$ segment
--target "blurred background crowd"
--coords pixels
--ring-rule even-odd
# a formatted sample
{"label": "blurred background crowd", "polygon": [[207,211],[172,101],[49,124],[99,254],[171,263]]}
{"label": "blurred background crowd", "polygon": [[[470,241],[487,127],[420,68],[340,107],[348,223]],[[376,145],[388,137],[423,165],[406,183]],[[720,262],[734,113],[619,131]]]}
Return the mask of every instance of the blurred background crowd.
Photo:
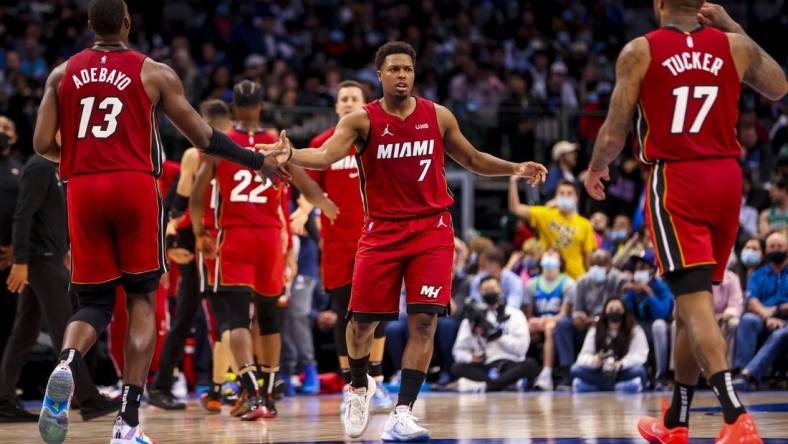
{"label": "blurred background crowd", "polygon": [[[471,185],[473,225],[458,227],[453,316],[441,321],[431,381],[438,387],[464,390],[573,387],[576,391],[615,389],[634,391],[665,386],[671,371],[672,295],[659,277],[643,217],[643,171],[628,150],[613,164],[606,202],[591,202],[579,184],[608,105],[617,54],[625,42],[654,28],[652,1],[586,0],[531,1],[495,0],[350,1],[346,0],[204,1],[174,0],[163,2],[130,2],[132,47],[172,66],[184,82],[187,97],[195,105],[210,97],[230,101],[234,82],[246,78],[260,83],[265,89],[264,123],[272,128],[286,128],[298,146],[337,122],[333,109],[337,83],[348,78],[364,83],[369,98],[378,95],[373,53],[384,41],[405,40],[418,50],[416,94],[446,104],[457,114],[463,131],[479,149],[517,161],[534,159],[550,165],[548,182],[539,190],[526,190],[514,181],[476,179]],[[744,185],[741,197],[740,233],[724,284],[715,290],[715,307],[731,344],[730,356],[741,386],[784,384],[788,349],[788,284],[785,255],[788,246],[788,104],[767,102],[745,88],[741,96],[738,129]],[[26,1],[0,7],[0,115],[1,143],[12,148],[5,156],[22,162],[32,155],[32,130],[44,83],[51,68],[92,43],[82,0]],[[776,60],[786,66],[788,51],[784,38],[788,1],[749,0],[725,2],[726,8]],[[317,367],[325,372],[337,369],[330,331],[329,304],[317,284],[312,313]],[[401,321],[389,324],[387,372],[395,382],[405,332]],[[168,158],[177,162],[188,143],[162,118],[162,135]],[[0,245],[10,245],[10,219],[4,226]],[[5,193],[3,207],[13,215],[13,195]],[[190,347],[200,343],[207,330],[198,327]],[[515,381],[497,379],[516,373]],[[199,370],[189,383],[199,384]],[[483,297],[498,292],[501,300]]]}

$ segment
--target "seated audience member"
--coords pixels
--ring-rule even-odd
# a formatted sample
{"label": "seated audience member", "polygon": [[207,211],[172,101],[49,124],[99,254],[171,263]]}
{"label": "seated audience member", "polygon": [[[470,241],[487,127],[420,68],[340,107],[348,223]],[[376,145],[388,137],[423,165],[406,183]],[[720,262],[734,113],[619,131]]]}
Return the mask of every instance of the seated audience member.
{"label": "seated audience member", "polygon": [[525,293],[525,312],[529,319],[529,329],[532,334],[542,334],[544,343],[543,350],[543,368],[534,385],[537,388],[548,391],[553,389],[553,379],[552,370],[554,362],[554,337],[555,325],[559,318],[568,315],[570,308],[568,297],[574,286],[573,279],[561,272],[561,258],[556,249],[550,248],[543,254],[540,263],[542,273],[534,278],[527,287]]}
{"label": "seated audience member", "polygon": [[668,327],[673,308],[673,296],[667,284],[660,278],[656,276],[656,263],[653,251],[649,250],[641,255],[633,257],[634,265],[634,280],[624,285],[625,294],[624,298],[628,311],[632,312],[648,338],[650,348],[654,351],[655,365],[655,379],[660,382],[665,379],[668,368],[669,348]]}
{"label": "seated audience member", "polygon": [[758,237],[753,237],[748,239],[741,251],[740,256],[741,268],[742,272],[739,278],[743,288],[746,288],[747,284],[752,273],[763,264],[763,259],[764,243],[762,239]]}
{"label": "seated audience member", "polygon": [[555,199],[544,206],[533,206],[522,204],[519,197],[517,177],[513,176],[510,181],[509,188],[509,211],[513,214],[527,222],[538,234],[543,248],[553,247],[557,248],[565,265],[566,273],[575,280],[584,274],[591,252],[597,248],[596,239],[590,221],[577,213],[578,195],[575,185],[571,182],[561,180],[558,184],[555,194]]}
{"label": "seated audience member", "polygon": [[[743,315],[736,333],[736,347],[733,367],[742,371],[736,382],[741,386],[749,386],[751,382],[755,382],[764,377],[772,363],[785,354],[788,349],[788,327],[786,323],[788,316],[788,261],[786,254],[788,250],[788,240],[783,232],[775,232],[766,239],[766,263],[751,274],[748,284],[747,313]],[[757,351],[757,344],[761,338],[765,338],[765,344]]]}
{"label": "seated audience member", "polygon": [[613,221],[613,224],[606,241],[603,245],[603,248],[610,252],[614,256],[630,238],[632,234],[632,226],[631,219],[626,215],[621,214],[616,216]]}
{"label": "seated audience member", "polygon": [[617,296],[606,300],[602,315],[588,331],[576,363],[572,367],[571,371],[573,391],[578,393],[600,390],[604,391],[613,390],[625,392],[641,392],[649,378],[645,366],[648,357],[649,347],[645,334],[632,315],[628,312],[623,300]]}
{"label": "seated audience member", "polygon": [[[455,363],[451,371],[459,378],[458,387],[460,392],[481,390],[494,391],[504,390],[523,378],[533,379],[538,372],[538,364],[532,359],[526,359],[530,338],[526,318],[522,311],[507,305],[503,300],[500,285],[496,278],[488,275],[481,283],[482,302],[471,301],[464,309],[462,322],[453,349]],[[478,385],[468,381],[474,381],[482,384]]]}
{"label": "seated audience member", "polygon": [[482,279],[489,276],[495,277],[500,283],[504,300],[508,306],[518,309],[522,309],[523,299],[523,290],[522,283],[518,276],[509,270],[504,269],[504,256],[501,250],[496,247],[490,247],[480,253],[479,258],[479,273],[471,280],[470,297],[480,301],[480,284]]}
{"label": "seated audience member", "polygon": [[520,251],[513,252],[505,268],[510,270],[521,278],[523,288],[525,288],[535,276],[539,274],[539,263],[542,253],[542,249],[539,240],[532,238],[524,241]]}
{"label": "seated audience member", "polygon": [[479,262],[478,262],[482,252],[495,246],[491,239],[481,236],[476,236],[469,241],[468,244],[469,254],[467,270],[469,274],[474,275],[478,273]]}
{"label": "seated audience member", "polygon": [[728,362],[733,362],[733,353],[737,328],[740,322],[743,310],[743,293],[739,278],[732,270],[736,265],[736,255],[732,252],[722,283],[712,287],[713,298],[715,314],[726,341]]}
{"label": "seated audience member", "polygon": [[773,231],[788,229],[788,178],[777,178],[768,191],[772,205],[768,208],[762,211],[759,218],[759,234],[765,235]]}
{"label": "seated audience member", "polygon": [[[568,298],[572,308],[571,316],[563,316],[557,321],[555,329],[555,344],[558,356],[559,369],[568,369],[575,361],[577,347],[581,344],[588,330],[602,312],[605,301],[611,297],[620,297],[626,278],[621,272],[612,267],[612,256],[607,250],[597,249],[591,255],[591,265],[587,273],[578,280]],[[561,385],[569,385],[568,373],[566,379]]]}
{"label": "seated audience member", "polygon": [[592,214],[589,220],[590,220],[594,233],[597,245],[600,246],[604,245],[607,241],[609,232],[609,219],[607,215],[601,211],[597,211]]}

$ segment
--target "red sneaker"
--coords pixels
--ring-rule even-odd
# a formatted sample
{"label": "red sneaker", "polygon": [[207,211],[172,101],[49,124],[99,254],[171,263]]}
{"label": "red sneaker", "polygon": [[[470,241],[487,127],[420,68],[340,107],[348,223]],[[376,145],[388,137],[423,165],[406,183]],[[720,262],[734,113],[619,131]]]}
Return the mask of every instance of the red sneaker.
{"label": "red sneaker", "polygon": [[763,441],[759,435],[754,421],[750,414],[745,413],[739,416],[733,424],[725,424],[721,430],[715,441],[715,444],[762,444]]}
{"label": "red sneaker", "polygon": [[687,427],[679,427],[668,429],[664,424],[664,418],[669,406],[667,399],[661,399],[661,408],[662,414],[660,418],[646,417],[641,417],[638,421],[637,428],[642,437],[652,444],[688,444],[689,431]]}

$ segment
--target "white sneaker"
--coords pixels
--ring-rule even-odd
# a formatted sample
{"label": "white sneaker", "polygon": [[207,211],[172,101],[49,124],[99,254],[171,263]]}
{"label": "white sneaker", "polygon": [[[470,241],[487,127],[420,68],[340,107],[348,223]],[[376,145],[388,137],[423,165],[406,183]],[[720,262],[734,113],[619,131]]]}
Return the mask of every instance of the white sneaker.
{"label": "white sneaker", "polygon": [[349,390],[350,386],[349,384],[345,384],[342,389],[342,400],[340,406],[340,415],[343,416],[347,409],[347,403],[349,395]]}
{"label": "white sneaker", "polygon": [[459,378],[457,382],[457,391],[461,393],[484,393],[486,390],[486,383],[479,381],[475,381],[465,378]]}
{"label": "white sneaker", "polygon": [[121,417],[117,417],[114,424],[112,438],[110,444],[156,444],[153,440],[144,434],[140,423],[136,427],[132,427],[126,423]]}
{"label": "white sneaker", "polygon": [[533,387],[540,389],[544,391],[553,391],[553,386],[552,373],[550,369],[543,368],[536,380]]}
{"label": "white sneaker", "polygon": [[183,372],[179,372],[178,376],[171,388],[171,392],[175,398],[180,400],[184,400],[188,398],[188,388],[185,376]]}
{"label": "white sneaker", "polygon": [[385,425],[382,437],[382,441],[422,441],[430,439],[430,432],[425,428],[420,426],[415,422],[418,420],[411,412],[407,406],[398,406],[390,415]]}
{"label": "white sneaker", "polygon": [[356,438],[362,435],[367,427],[369,419],[369,411],[370,403],[376,391],[376,384],[373,378],[367,375],[368,380],[368,384],[367,388],[349,388],[345,409],[342,417],[345,433],[352,438]]}

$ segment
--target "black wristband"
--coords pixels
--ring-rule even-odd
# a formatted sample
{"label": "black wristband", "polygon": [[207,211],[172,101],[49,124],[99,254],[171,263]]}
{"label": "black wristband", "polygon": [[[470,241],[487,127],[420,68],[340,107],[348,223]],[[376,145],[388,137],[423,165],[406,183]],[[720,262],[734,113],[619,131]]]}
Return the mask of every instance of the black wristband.
{"label": "black wristband", "polygon": [[189,197],[185,196],[175,193],[169,215],[171,219],[175,219],[181,216],[185,211],[188,207]]}
{"label": "black wristband", "polygon": [[212,134],[209,144],[203,151],[207,154],[214,156],[236,163],[253,170],[258,170],[263,166],[264,158],[263,154],[249,149],[244,149],[223,133],[214,128]]}

